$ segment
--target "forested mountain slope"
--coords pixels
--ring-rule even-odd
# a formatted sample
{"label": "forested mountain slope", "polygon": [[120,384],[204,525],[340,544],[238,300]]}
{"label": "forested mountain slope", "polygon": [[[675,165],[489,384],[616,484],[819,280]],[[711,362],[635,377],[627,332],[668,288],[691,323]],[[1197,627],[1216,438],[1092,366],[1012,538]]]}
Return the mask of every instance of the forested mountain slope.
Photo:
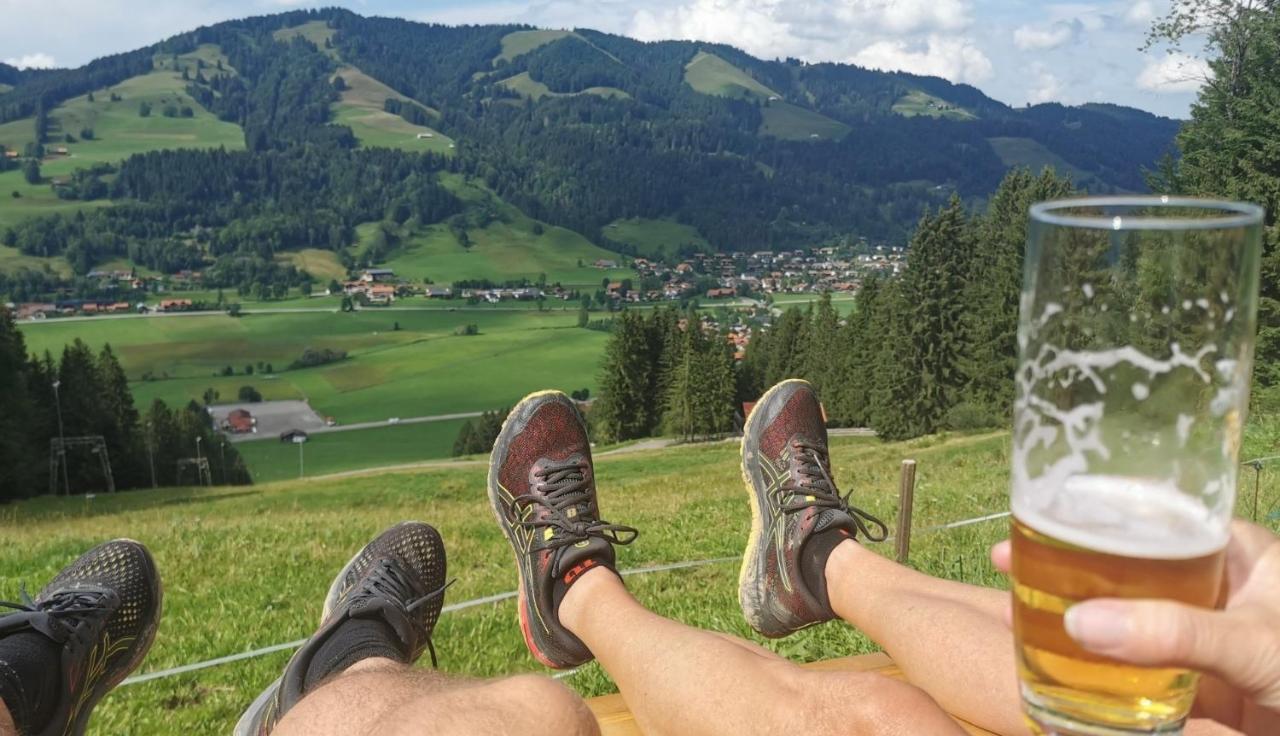
{"label": "forested mountain slope", "polygon": [[[34,257],[65,256],[79,273],[118,256],[164,271],[204,264],[229,285],[277,274],[276,252],[318,246],[345,254],[362,222],[390,220],[410,230],[448,219],[464,231],[489,215],[476,212],[439,183],[439,172],[463,175],[537,220],[564,226],[606,246],[625,248],[607,237],[609,224],[626,218],[665,218],[693,228],[716,249],[808,246],[844,236],[902,241],[926,207],[937,207],[955,192],[971,203],[986,199],[1011,165],[1054,165],[1094,192],[1144,189],[1143,175],[1168,150],[1179,123],[1128,108],[1049,104],[1014,110],[965,84],[837,64],[764,61],[725,45],[666,40],[655,44],[578,28],[575,32],[543,31],[515,25],[446,27],[385,18],[366,18],[344,10],[297,11],[206,26],[146,48],[100,59],[76,70],[21,71],[0,65],[0,144],[23,155],[0,166],[20,168],[33,196],[52,191],[65,206],[61,214],[6,217],[9,182],[18,182],[19,170],[0,171],[0,242]],[[181,98],[243,131],[243,150],[149,151],[53,180],[30,165],[71,171],[76,165],[76,143],[63,142],[73,106],[165,69],[181,76]],[[53,146],[68,147],[68,159],[48,159]]]}

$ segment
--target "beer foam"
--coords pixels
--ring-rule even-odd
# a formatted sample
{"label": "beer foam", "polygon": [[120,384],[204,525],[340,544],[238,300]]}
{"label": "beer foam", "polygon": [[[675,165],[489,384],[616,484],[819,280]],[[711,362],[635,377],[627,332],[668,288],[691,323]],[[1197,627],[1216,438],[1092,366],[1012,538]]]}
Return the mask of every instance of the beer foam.
{"label": "beer foam", "polygon": [[1229,523],[1198,499],[1184,493],[1168,480],[1106,475],[1076,475],[1068,478],[1057,487],[1014,488],[1012,513],[1020,522],[1053,539],[1098,552],[1142,559],[1188,559],[1205,556],[1221,550],[1229,539]]}

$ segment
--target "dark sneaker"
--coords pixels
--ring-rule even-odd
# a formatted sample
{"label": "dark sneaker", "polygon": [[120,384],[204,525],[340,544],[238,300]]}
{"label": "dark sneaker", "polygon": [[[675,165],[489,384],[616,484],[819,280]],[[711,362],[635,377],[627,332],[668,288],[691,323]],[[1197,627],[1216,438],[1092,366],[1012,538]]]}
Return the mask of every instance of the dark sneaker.
{"label": "dark sneaker", "polygon": [[[406,521],[383,532],[353,557],[332,582],[324,603],[320,627],[289,661],[282,676],[261,693],[236,724],[234,736],[266,736],[295,704],[324,678],[367,656],[388,656],[410,665],[429,649],[433,667],[437,662],[431,636],[442,609],[446,582],[446,558],[443,542],[438,532],[428,524]],[[393,639],[374,642],[375,650],[347,651],[335,659],[330,647],[352,623],[377,622],[386,624]],[[342,664],[328,672],[315,673],[317,661],[322,667],[330,661]],[[367,639],[358,643],[368,646]]]}
{"label": "dark sneaker", "polygon": [[488,481],[488,496],[492,509],[514,552],[519,573],[519,611],[521,628],[528,647],[537,660],[552,668],[572,668],[593,659],[586,645],[559,623],[557,609],[567,589],[581,574],[594,567],[615,568],[614,544],[629,544],[638,535],[635,529],[600,521],[592,460],[585,425],[571,399],[559,391],[544,391],[527,396],[508,414],[491,454]]}
{"label": "dark sneaker", "polygon": [[[771,388],[756,404],[747,420],[742,443],[742,465],[744,480],[750,494],[753,523],[739,578],[739,600],[747,621],[758,633],[775,638],[834,618],[826,589],[825,564],[832,549],[846,539],[885,540],[888,532],[883,522],[848,504],[848,497],[841,497],[832,479],[825,423],[820,404],[810,383],[800,380],[786,380]],[[873,534],[867,522],[877,529]]]}
{"label": "dark sneaker", "polygon": [[162,609],[162,588],[157,569],[149,552],[139,543],[124,539],[107,542],[90,550],[60,572],[32,601],[24,592],[22,602],[1,604],[18,611],[0,618],[0,639],[33,631],[50,639],[61,648],[59,689],[51,718],[45,725],[33,725],[31,736],[79,736],[85,732],[92,711],[98,701],[139,665],[154,640]]}

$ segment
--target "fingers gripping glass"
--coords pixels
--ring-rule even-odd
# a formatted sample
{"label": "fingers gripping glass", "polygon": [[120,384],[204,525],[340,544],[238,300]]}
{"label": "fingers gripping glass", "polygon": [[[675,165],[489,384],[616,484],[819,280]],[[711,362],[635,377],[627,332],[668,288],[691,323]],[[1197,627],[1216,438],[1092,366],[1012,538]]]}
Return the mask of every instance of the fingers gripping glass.
{"label": "fingers gripping glass", "polygon": [[1180,732],[1196,692],[1197,674],[1179,669],[1134,667],[1084,651],[1064,632],[1063,615],[1074,602],[1102,597],[1169,599],[1212,608],[1217,602],[1234,499],[1241,430],[1247,406],[1255,333],[1262,209],[1249,204],[1161,197],[1077,199],[1033,205],[1021,298],[1012,461],[1014,617],[1019,675],[1025,709],[1036,733],[1090,736]]}

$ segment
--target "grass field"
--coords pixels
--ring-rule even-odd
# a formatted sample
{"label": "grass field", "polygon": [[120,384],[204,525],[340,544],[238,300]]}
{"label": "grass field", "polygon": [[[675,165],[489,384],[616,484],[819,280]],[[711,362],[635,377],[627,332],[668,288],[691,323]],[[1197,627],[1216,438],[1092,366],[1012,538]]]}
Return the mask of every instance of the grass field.
{"label": "grass field", "polygon": [[[802,309],[806,308],[809,304],[814,304],[820,300],[821,294],[805,293],[803,294],[774,294],[772,298],[774,308],[785,310],[792,306],[796,306]],[[832,293],[831,300],[834,307],[841,315],[847,315],[854,311],[856,304],[856,296],[848,293]]]}
{"label": "grass field", "polygon": [[753,78],[743,71],[717,56],[700,50],[685,67],[684,80],[695,90],[704,94],[727,97],[767,99],[771,97],[780,97],[777,93]]}
{"label": "grass field", "polygon": [[301,36],[331,56],[337,59],[337,53],[335,49],[325,49],[325,43],[331,40],[335,33],[334,29],[330,27],[326,21],[316,20],[293,27],[280,29],[274,32],[273,36],[276,40],[285,41]]}
{"label": "grass field", "polygon": [[[407,464],[423,461],[448,458],[454,441],[466,420],[449,420],[436,422],[392,425],[382,428],[313,434],[303,449],[304,456],[301,470],[309,477],[347,471]],[[238,449],[253,472],[255,484],[300,477],[298,446],[270,440],[237,443]]]}
{"label": "grass field", "polygon": [[1036,173],[1047,166],[1053,168],[1061,175],[1069,176],[1078,183],[1093,181],[1096,177],[1092,174],[1082,170],[1069,163],[1040,143],[1030,138],[1010,137],[992,137],[987,140],[1004,165],[1010,167],[1028,167]]}
{"label": "grass field", "polygon": [[[510,554],[484,502],[485,467],[471,466],[227,489],[143,491],[93,499],[38,500],[0,508],[0,589],[12,595],[24,579],[33,591],[83,549],[107,537],[130,536],[150,546],[166,581],[165,618],[143,673],[303,638],[313,631],[328,581],[353,552],[381,529],[404,518],[429,521],[442,531],[449,553],[449,575],[458,579],[445,602],[456,603],[516,589]],[[934,533],[924,531],[935,525],[1005,510],[1008,506],[1007,433],[931,438],[896,445],[843,437],[833,441],[832,464],[842,487],[854,488],[856,503],[893,524],[899,461],[910,456],[919,462],[911,564],[926,573],[979,584],[1005,585],[986,558],[989,545],[1005,536],[1007,522],[995,521]],[[600,458],[597,464],[603,514],[610,520],[640,527],[642,534],[636,544],[618,549],[620,569],[741,555],[750,522],[734,444],[717,444]],[[282,652],[123,688],[105,700],[96,715],[92,735],[224,734],[257,692],[279,674],[290,653]],[[750,634],[738,608],[735,588],[738,566],[734,562],[628,577],[628,588],[651,609],[688,624],[746,637],[791,658],[806,661],[876,650],[876,646],[855,630],[837,622],[813,628],[783,640],[767,641]],[[444,672],[477,676],[544,671],[524,649],[512,600],[446,613],[436,630],[435,641]],[[612,683],[595,663],[564,680],[587,697],[614,690]],[[1280,426],[1271,421],[1250,426],[1244,454],[1263,454],[1280,439]],[[1280,475],[1272,468],[1263,473],[1263,515],[1276,513]]]}
{"label": "grass field", "polygon": [[542,46],[561,39],[572,34],[568,31],[560,30],[530,30],[513,32],[503,37],[501,41],[501,52],[494,60],[495,64],[501,61],[511,61]]}
{"label": "grass field", "polygon": [[[308,312],[288,314],[248,314],[237,319],[222,315],[62,322],[22,323],[22,329],[30,352],[55,351],[78,336],[95,348],[109,342],[122,362],[140,406],[157,397],[176,404],[201,396],[206,387],[213,387],[229,399],[240,385],[253,384],[269,398],[308,398],[319,411],[347,423],[497,408],[544,384],[569,390],[595,386],[595,368],[607,334],[576,328],[576,310],[387,311],[368,309],[355,313]],[[292,372],[285,368],[308,347],[347,350],[347,361]],[[245,364],[272,363],[276,377],[243,374]],[[477,324],[481,334],[465,338],[453,333],[464,324]],[[237,375],[224,378],[213,375],[230,363]],[[160,380],[140,381],[145,372]],[[522,366],[513,375],[510,365]]]}
{"label": "grass field", "polygon": [[851,130],[849,126],[808,109],[800,107],[784,101],[772,101],[768,106],[761,109],[763,119],[759,133],[787,140],[838,139],[848,134]]}
{"label": "grass field", "polygon": [[[433,225],[410,235],[385,264],[401,276],[418,280],[429,278],[438,283],[449,283],[464,279],[488,278],[497,281],[524,278],[536,279],[540,273],[545,273],[550,283],[596,289],[604,278],[616,280],[634,275],[630,269],[600,270],[591,265],[598,260],[621,261],[619,256],[596,246],[576,232],[547,224],[540,235],[534,232],[538,223],[513,206],[498,198],[477,182],[469,182],[459,175],[441,174],[441,182],[470,206],[488,208],[497,218],[484,227],[468,229],[471,246],[464,248],[446,225]],[[370,226],[362,226],[367,234]]]}
{"label": "grass field", "polygon": [[936,117],[964,121],[977,120],[976,116],[967,110],[955,106],[941,99],[919,90],[913,90],[896,101],[892,107],[893,112],[909,117],[918,116]]}
{"label": "grass field", "polygon": [[690,245],[701,251],[710,252],[714,250],[695,227],[665,219],[635,218],[615,220],[604,231],[608,238],[634,246],[641,256],[658,257],[675,254],[681,246]]}
{"label": "grass field", "polygon": [[[412,124],[400,116],[384,111],[385,99],[391,98],[420,107],[430,115],[438,117],[438,112],[409,99],[355,67],[344,65],[334,74],[343,78],[347,86],[333,107],[334,122],[351,127],[361,145],[368,147],[387,147],[410,151],[423,151],[449,154],[454,143],[453,139],[432,128]],[[419,134],[429,134],[431,138],[418,138]]]}
{"label": "grass field", "polygon": [[577,94],[591,94],[614,98],[630,98],[630,95],[623,90],[611,87],[590,87],[576,93],[560,93],[551,91],[545,84],[531,78],[528,72],[522,72],[509,78],[502,80],[499,84],[525,97],[531,98],[536,101],[544,97],[565,97]]}
{"label": "grass field", "polygon": [[[116,162],[136,153],[165,148],[243,148],[243,133],[237,125],[219,120],[186,95],[179,72],[166,68],[126,80],[108,89],[95,90],[93,103],[84,95],[72,99],[51,110],[48,149],[65,146],[69,155],[48,157],[40,163],[44,182],[34,185],[27,184],[19,170],[0,173],[0,226],[31,216],[108,205],[106,200],[83,202],[60,200],[47,182],[99,162]],[[0,143],[21,151],[34,137],[34,124],[29,118],[0,125]],[[216,47],[205,46],[179,58],[180,65],[194,65],[194,58],[217,59]],[[191,106],[193,118],[165,117],[162,113],[165,105]],[[139,115],[139,107],[144,101],[152,106],[151,116],[144,118]],[[82,128],[93,128],[94,140],[84,140],[80,135]],[[68,132],[77,139],[74,143],[61,142]],[[161,61],[166,67],[172,65],[172,57],[162,57]],[[113,92],[123,99],[114,102],[109,98]],[[14,190],[20,194],[19,198],[11,197]]]}
{"label": "grass field", "polygon": [[289,263],[319,279],[322,285],[332,279],[341,281],[346,278],[346,269],[333,251],[320,249],[305,249],[297,251],[277,254],[277,259]]}
{"label": "grass field", "polygon": [[14,272],[21,268],[26,268],[36,270],[43,270],[46,266],[64,276],[69,276],[71,272],[70,264],[62,257],[44,258],[36,256],[29,256],[24,254],[12,247],[0,245],[0,272]]}

